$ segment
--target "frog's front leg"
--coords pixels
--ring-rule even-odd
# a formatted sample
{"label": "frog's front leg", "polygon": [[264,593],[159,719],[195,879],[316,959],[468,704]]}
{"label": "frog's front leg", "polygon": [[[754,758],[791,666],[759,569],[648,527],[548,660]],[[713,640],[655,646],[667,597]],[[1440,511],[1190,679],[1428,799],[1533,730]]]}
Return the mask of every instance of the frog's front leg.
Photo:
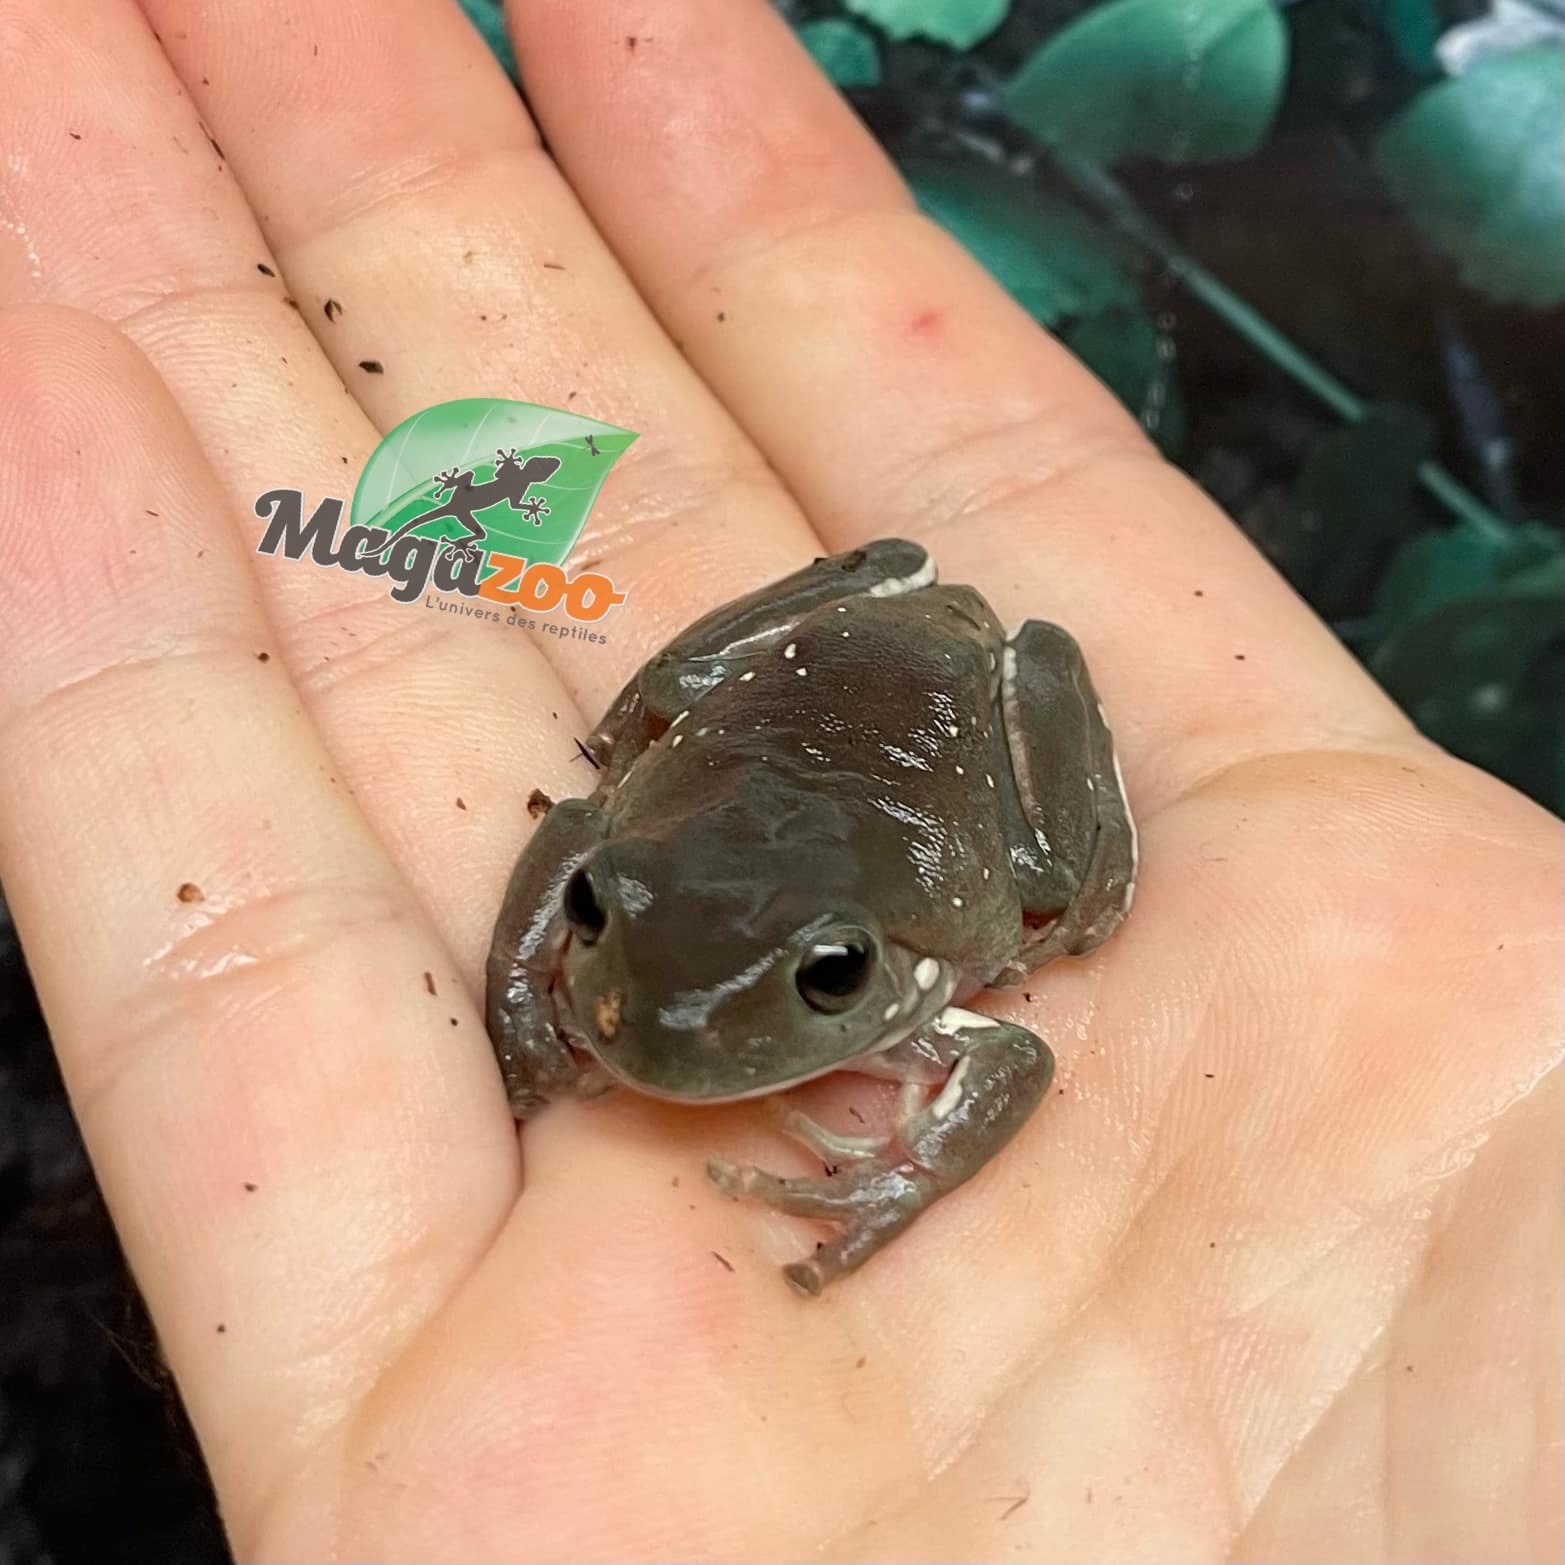
{"label": "frog's front leg", "polygon": [[556,1027],[550,990],[568,932],[564,908],[564,888],[571,875],[605,833],[600,809],[580,798],[551,804],[513,869],[487,962],[486,1022],[514,1114],[519,1119],[530,1116],[550,1098],[569,1093],[586,1094],[601,1089],[597,1077],[585,1070]]}
{"label": "frog's front leg", "polygon": [[1011,817],[1012,869],[1032,930],[1013,965],[998,981],[1014,982],[1055,956],[1087,954],[1110,935],[1130,909],[1137,866],[1137,838],[1108,724],[1076,641],[1062,627],[1029,620],[1003,651],[1001,704],[1011,766],[1000,790],[1000,808]]}
{"label": "frog's front leg", "polygon": [[936,577],[932,559],[922,546],[900,539],[882,539],[858,549],[817,560],[789,576],[720,607],[696,621],[648,661],[625,686],[586,744],[605,774],[599,784],[615,785],[650,742],[724,679],[744,673],[746,663],[762,651],[784,640],[806,615],[826,605],[859,595],[892,596],[930,585]]}
{"label": "frog's front leg", "polygon": [[973,1176],[1023,1124],[1050,1085],[1054,1061],[1049,1047],[1025,1028],[950,1006],[933,1024],[944,1048],[954,1051],[955,1061],[946,1080],[928,1101],[903,1118],[883,1152],[856,1157],[849,1167],[827,1178],[782,1178],[749,1166],[737,1167],[714,1159],[707,1173],[729,1196],[759,1200],[790,1214],[840,1224],[842,1232],[808,1257],[783,1268],[788,1282],[799,1292],[813,1296],[834,1279],[854,1271],[915,1220],[929,1205]]}

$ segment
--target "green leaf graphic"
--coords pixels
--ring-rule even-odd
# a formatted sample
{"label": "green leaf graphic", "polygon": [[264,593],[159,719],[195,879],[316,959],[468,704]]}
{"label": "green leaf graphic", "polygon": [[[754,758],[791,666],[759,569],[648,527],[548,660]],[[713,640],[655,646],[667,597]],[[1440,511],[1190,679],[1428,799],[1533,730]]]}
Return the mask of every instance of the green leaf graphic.
{"label": "green leaf graphic", "polygon": [[1380,170],[1419,226],[1455,260],[1464,281],[1495,299],[1549,308],[1565,300],[1565,246],[1560,238],[1565,221],[1565,58],[1559,48],[1545,47],[1480,61],[1460,77],[1426,90],[1381,137],[1376,154]]}
{"label": "green leaf graphic", "polygon": [[[451,496],[440,489],[440,474],[451,469],[471,474],[474,488],[492,482],[497,472],[497,450],[515,451],[519,463],[534,455],[558,457],[560,466],[548,479],[528,486],[524,499],[541,501],[536,521],[504,499],[473,512],[474,520],[488,532],[479,547],[536,562],[563,563],[575,545],[603,481],[621,453],[639,437],[633,432],[573,413],[523,402],[477,398],[442,403],[409,418],[388,434],[367,463],[353,495],[351,523],[393,532],[423,512],[444,507]],[[412,536],[460,538],[466,530],[456,518],[440,517],[412,528]]]}
{"label": "green leaf graphic", "polygon": [[1045,42],[1011,81],[1004,98],[1010,118],[1046,144],[1102,164],[1142,155],[1173,164],[1240,158],[1255,150],[1271,126],[1284,83],[1288,51],[1287,30],[1272,0],[1111,0],[1086,12]]}
{"label": "green leaf graphic", "polygon": [[1011,0],[844,0],[845,9],[874,23],[895,41],[921,36],[959,49],[967,49],[991,33],[1005,17]]}

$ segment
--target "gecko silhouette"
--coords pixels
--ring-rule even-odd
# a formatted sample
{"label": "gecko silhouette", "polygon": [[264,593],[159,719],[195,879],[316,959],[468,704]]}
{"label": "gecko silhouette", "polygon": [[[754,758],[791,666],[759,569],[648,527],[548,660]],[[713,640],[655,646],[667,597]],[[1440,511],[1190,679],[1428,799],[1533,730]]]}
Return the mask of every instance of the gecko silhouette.
{"label": "gecko silhouette", "polygon": [[[505,500],[516,511],[527,510],[526,492],[531,485],[548,480],[562,464],[559,457],[534,455],[518,462],[515,449],[498,451],[494,478],[486,483],[474,483],[475,472],[452,469],[439,475],[436,497],[449,493],[448,501],[406,521],[374,554],[382,555],[416,526],[449,516],[463,525],[466,535],[447,543],[448,554],[460,558],[472,558],[479,542],[487,536],[487,531],[474,514]],[[534,503],[533,523],[541,525],[540,511],[548,511]]]}

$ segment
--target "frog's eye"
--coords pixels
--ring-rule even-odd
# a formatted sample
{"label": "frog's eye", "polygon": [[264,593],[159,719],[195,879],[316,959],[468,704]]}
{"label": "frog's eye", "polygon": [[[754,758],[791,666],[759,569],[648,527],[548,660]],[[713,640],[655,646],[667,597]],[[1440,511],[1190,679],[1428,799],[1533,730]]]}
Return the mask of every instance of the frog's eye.
{"label": "frog's eye", "polygon": [[608,916],[598,899],[587,870],[584,866],[573,873],[566,884],[563,901],[565,917],[573,933],[583,944],[590,945],[601,936],[608,922]]}
{"label": "frog's eye", "polygon": [[800,995],[812,1009],[829,1014],[840,1013],[852,1007],[867,986],[872,966],[872,952],[867,942],[845,940],[812,946],[798,968],[794,979]]}

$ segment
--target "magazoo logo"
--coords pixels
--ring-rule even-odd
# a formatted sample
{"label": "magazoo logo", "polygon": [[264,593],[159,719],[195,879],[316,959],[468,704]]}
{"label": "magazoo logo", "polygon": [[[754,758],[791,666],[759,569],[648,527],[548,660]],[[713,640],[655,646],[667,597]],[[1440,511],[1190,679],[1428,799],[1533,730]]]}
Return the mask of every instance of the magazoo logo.
{"label": "magazoo logo", "polygon": [[325,497],[306,520],[302,491],[275,488],[257,498],[254,509],[268,523],[257,552],[299,560],[307,554],[316,565],[389,578],[391,598],[411,604],[432,591],[479,601],[468,611],[499,620],[498,609],[541,615],[561,611],[572,620],[595,623],[627,598],[607,576],[585,571],[569,577],[563,568],[613,462],[638,438],[636,433],[559,409],[508,400],[465,399],[438,404],[402,422],[385,437],[367,462],[353,494],[349,526],[337,537],[345,502]]}

